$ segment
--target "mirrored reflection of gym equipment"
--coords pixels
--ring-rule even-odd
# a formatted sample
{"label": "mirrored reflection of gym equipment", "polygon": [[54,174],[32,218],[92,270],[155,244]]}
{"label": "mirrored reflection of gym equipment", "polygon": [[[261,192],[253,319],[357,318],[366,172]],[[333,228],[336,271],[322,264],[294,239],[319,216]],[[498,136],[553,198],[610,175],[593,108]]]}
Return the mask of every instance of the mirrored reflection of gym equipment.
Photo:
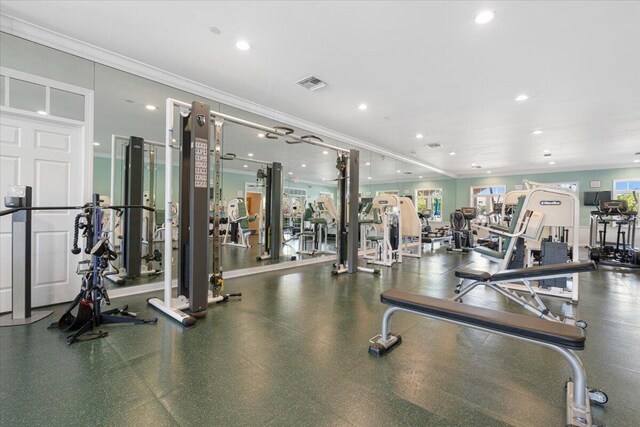
{"label": "mirrored reflection of gym equipment", "polygon": [[292,240],[296,238],[298,234],[302,232],[304,228],[304,217],[306,196],[288,194],[292,189],[286,189],[283,195],[282,202],[282,212],[284,220],[284,224],[283,231],[286,237],[288,235],[287,240]]}
{"label": "mirrored reflection of gym equipment", "polygon": [[[347,195],[352,206],[358,206],[358,198],[359,176],[358,171],[359,151],[346,149],[323,142],[320,138],[309,135],[301,136],[295,134],[292,129],[281,127],[270,127],[222,113],[209,111],[208,115],[197,114],[198,120],[212,120],[215,125],[216,154],[221,152],[221,130],[224,122],[234,123],[265,132],[265,139],[275,139],[283,136],[288,144],[304,143],[321,147],[338,153],[338,159],[337,166],[338,170],[339,216],[337,243],[338,243],[337,257],[332,274],[339,274],[345,272],[353,273],[370,269],[359,269],[358,264],[358,238],[347,238],[347,236],[357,236],[358,230],[358,209],[348,211],[349,216],[347,220]],[[171,158],[174,107],[178,107],[182,116],[193,116],[191,104],[169,98],[167,102],[166,115],[167,131],[166,140],[167,156]],[[171,316],[173,312],[171,300],[172,293],[171,282],[171,263],[165,261],[164,284],[164,301],[159,299],[153,304]],[[165,202],[169,208],[172,203],[171,185],[172,181],[171,174],[165,174]],[[222,274],[219,268],[219,245],[214,246],[214,273],[212,277],[214,281],[222,278]],[[171,209],[165,209],[165,220],[166,234],[170,234],[173,230]],[[213,179],[218,188],[214,193],[220,198],[219,179]],[[221,171],[217,162],[213,174],[220,175]],[[170,242],[165,239],[165,253],[170,247]],[[214,224],[214,229],[219,229],[219,218]],[[266,269],[271,269],[271,266],[262,266]],[[272,219],[272,228],[276,223]],[[215,255],[217,246],[218,256]],[[279,269],[277,265],[272,269]],[[172,159],[168,158],[167,163]],[[272,250],[274,246],[272,241]]]}
{"label": "mirrored reflection of gym equipment", "polygon": [[[118,269],[111,267],[106,277],[111,281],[119,285],[125,284],[127,280],[160,274],[161,270],[154,269],[153,264],[162,262],[162,255],[160,251],[154,248],[154,237],[156,230],[155,212],[150,212],[138,210],[125,210],[121,216],[109,215],[109,224],[113,239],[113,244],[120,249],[122,261]],[[144,205],[155,209],[156,147],[162,147],[161,143],[153,141],[147,141],[142,138],[134,136],[129,137],[117,135],[112,135],[111,144],[111,166],[110,203],[114,203],[116,198],[116,146],[118,140],[126,141],[122,144],[123,154],[122,158],[123,168],[122,192],[124,205]],[[148,154],[148,188],[144,190],[145,154]]]}
{"label": "mirrored reflection of gym equipment", "polygon": [[256,220],[258,217],[248,214],[244,197],[238,197],[227,202],[226,211],[226,226],[224,230],[224,238],[222,244],[224,246],[233,246],[246,248],[250,248],[249,236],[251,233],[248,223]]}
{"label": "mirrored reflection of gym equipment", "polygon": [[225,153],[220,160],[227,161],[239,160],[245,162],[255,163],[264,166],[258,170],[256,178],[259,185],[263,190],[263,200],[258,217],[259,223],[259,240],[263,246],[263,251],[261,255],[257,257],[257,260],[279,260],[280,256],[282,241],[282,222],[280,214],[281,210],[283,183],[283,171],[282,164],[278,162],[272,162],[250,158],[240,157],[233,153]]}
{"label": "mirrored reflection of gym equipment", "polygon": [[298,254],[315,255],[332,254],[336,254],[336,252],[328,248],[328,239],[331,228],[336,234],[337,216],[336,209],[332,199],[324,195],[320,195],[313,204],[309,203],[309,206],[305,210],[302,229],[298,235]]}

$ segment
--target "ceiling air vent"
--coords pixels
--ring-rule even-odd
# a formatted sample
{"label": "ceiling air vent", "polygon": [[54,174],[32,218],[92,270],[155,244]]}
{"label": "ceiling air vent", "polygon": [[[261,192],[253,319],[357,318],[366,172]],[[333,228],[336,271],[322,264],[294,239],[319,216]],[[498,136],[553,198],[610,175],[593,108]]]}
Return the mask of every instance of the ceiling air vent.
{"label": "ceiling air vent", "polygon": [[482,167],[483,166],[477,165],[472,165],[472,169],[481,169]]}
{"label": "ceiling air vent", "polygon": [[405,171],[404,174],[407,175],[412,175],[412,172],[410,171]]}
{"label": "ceiling air vent", "polygon": [[299,85],[311,91],[314,91],[321,88],[327,86],[326,82],[323,81],[316,77],[311,75],[311,76],[306,77],[296,82]]}
{"label": "ceiling air vent", "polygon": [[428,144],[427,147],[431,149],[438,148],[442,147],[442,145],[438,143],[430,143],[432,144]]}

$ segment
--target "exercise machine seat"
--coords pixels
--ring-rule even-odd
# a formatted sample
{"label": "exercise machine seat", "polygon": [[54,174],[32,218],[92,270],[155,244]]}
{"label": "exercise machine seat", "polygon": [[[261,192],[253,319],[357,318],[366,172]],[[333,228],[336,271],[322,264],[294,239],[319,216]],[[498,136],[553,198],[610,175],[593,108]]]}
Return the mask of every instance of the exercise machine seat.
{"label": "exercise machine seat", "polygon": [[519,280],[531,278],[539,278],[544,277],[595,271],[597,265],[592,261],[586,262],[576,262],[553,264],[506,270],[492,274],[485,271],[466,268],[460,268],[455,271],[455,276],[460,278],[486,282],[491,281],[502,282],[510,280]]}
{"label": "exercise machine seat", "polygon": [[451,320],[488,329],[506,334],[575,350],[583,350],[585,345],[586,337],[584,330],[576,326],[558,322],[551,322],[545,319],[521,314],[510,313],[427,296],[414,294],[395,289],[391,289],[381,294],[381,303],[402,308],[424,314]]}

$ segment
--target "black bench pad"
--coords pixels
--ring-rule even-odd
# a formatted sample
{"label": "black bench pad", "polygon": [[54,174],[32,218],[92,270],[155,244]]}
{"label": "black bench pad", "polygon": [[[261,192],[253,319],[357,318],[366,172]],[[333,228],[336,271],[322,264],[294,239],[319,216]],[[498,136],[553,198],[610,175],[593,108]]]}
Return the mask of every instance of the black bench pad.
{"label": "black bench pad", "polygon": [[462,267],[455,270],[455,276],[459,278],[465,279],[469,279],[479,281],[489,281],[491,278],[491,274],[485,271]]}
{"label": "black bench pad", "polygon": [[506,270],[496,273],[491,276],[491,280],[502,281],[520,278],[526,278],[548,276],[595,271],[596,269],[596,264],[592,261],[587,262],[577,262],[554,264]]}
{"label": "black bench pad", "polygon": [[576,350],[584,349],[586,337],[585,332],[577,326],[551,321],[528,315],[509,313],[496,310],[468,305],[448,300],[413,294],[395,289],[391,289],[381,294],[381,302],[390,305],[415,311],[421,313],[501,332],[512,335]]}
{"label": "black bench pad", "polygon": [[525,279],[535,277],[544,277],[594,271],[596,270],[596,264],[592,261],[587,262],[576,262],[546,265],[507,270],[502,271],[492,274],[484,271],[466,268],[460,268],[455,271],[455,276],[459,278],[476,280],[481,281],[503,281]]}

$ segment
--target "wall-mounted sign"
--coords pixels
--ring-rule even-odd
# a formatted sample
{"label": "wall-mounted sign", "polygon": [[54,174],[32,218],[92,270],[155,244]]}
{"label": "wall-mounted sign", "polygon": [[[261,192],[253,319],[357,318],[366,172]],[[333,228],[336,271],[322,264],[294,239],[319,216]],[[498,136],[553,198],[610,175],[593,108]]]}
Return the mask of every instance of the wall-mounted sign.
{"label": "wall-mounted sign", "polygon": [[598,181],[591,181],[590,183],[590,187],[593,188],[600,188],[601,186],[601,181],[597,180]]}
{"label": "wall-mounted sign", "polygon": [[514,186],[515,190],[521,190],[523,189],[523,185],[521,184],[517,184]]}
{"label": "wall-mounted sign", "polygon": [[540,205],[548,205],[552,206],[561,205],[561,201],[557,200],[542,200],[541,202],[540,200]]}

